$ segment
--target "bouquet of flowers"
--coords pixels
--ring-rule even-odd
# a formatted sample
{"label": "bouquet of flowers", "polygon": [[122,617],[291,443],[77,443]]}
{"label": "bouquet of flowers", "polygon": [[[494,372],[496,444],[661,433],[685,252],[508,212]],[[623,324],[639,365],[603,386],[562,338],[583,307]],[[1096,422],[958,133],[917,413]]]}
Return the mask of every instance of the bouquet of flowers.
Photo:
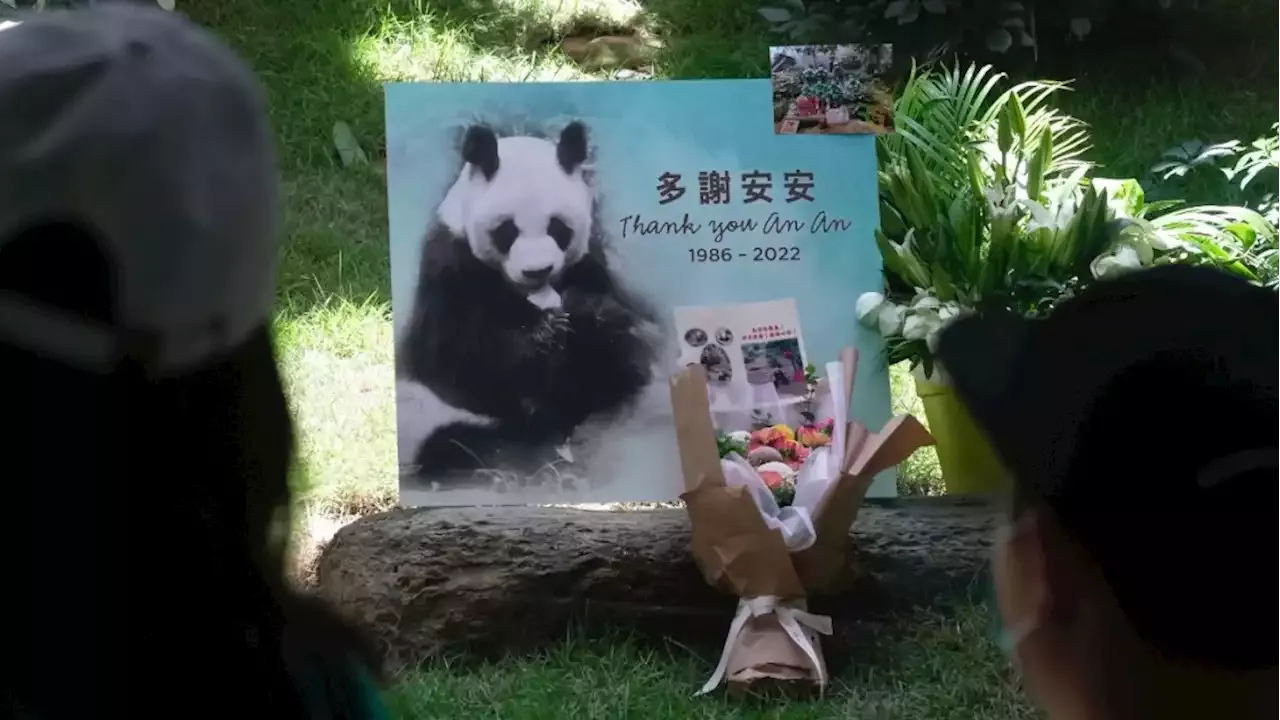
{"label": "bouquet of flowers", "polygon": [[794,500],[797,474],[814,449],[830,445],[835,423],[834,418],[828,418],[820,423],[804,425],[794,429],[782,423],[754,431],[718,432],[717,445],[722,461],[730,456],[744,457],[757,472],[766,486],[772,493],[779,507],[789,507]]}
{"label": "bouquet of flowers", "polygon": [[672,401],[686,491],[681,495],[691,519],[693,554],[707,581],[734,593],[740,600],[717,668],[699,694],[710,692],[726,680],[732,690],[743,690],[762,679],[806,683],[823,690],[828,680],[818,635],[831,633],[830,619],[807,612],[807,594],[829,588],[852,568],[849,531],[874,476],[934,440],[919,422],[906,414],[894,418],[877,433],[847,418],[858,353],[846,348],[839,362],[826,364],[826,378],[812,378],[814,412],[804,413],[805,423],[794,428],[777,424],[750,430],[717,430],[713,425],[705,369],[693,364],[672,379]]}

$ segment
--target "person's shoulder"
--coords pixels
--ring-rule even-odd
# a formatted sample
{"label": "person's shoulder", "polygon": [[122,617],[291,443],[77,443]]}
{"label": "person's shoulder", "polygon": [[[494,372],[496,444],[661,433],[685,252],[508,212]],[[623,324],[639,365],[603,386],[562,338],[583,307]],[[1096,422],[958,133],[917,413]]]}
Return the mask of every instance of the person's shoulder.
{"label": "person's shoulder", "polygon": [[320,661],[311,663],[307,671],[299,678],[302,693],[311,719],[318,720],[390,720],[390,715],[382,699],[379,686],[372,674],[361,662],[354,660],[339,664]]}
{"label": "person's shoulder", "polygon": [[365,666],[357,662],[352,664],[353,695],[357,701],[356,706],[363,711],[363,720],[390,720],[390,713],[382,698],[381,689],[373,676]]}

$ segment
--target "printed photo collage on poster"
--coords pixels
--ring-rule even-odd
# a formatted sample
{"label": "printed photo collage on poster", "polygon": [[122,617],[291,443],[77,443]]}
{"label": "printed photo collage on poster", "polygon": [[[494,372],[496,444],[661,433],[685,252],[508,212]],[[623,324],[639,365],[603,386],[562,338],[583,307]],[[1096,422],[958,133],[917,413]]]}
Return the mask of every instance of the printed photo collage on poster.
{"label": "printed photo collage on poster", "polygon": [[[869,89],[889,60],[888,48],[833,48],[774,48],[774,79],[617,83],[393,83],[386,87],[388,178],[401,504],[405,506],[660,501],[674,500],[683,489],[668,384],[673,373],[693,362],[706,367],[713,420],[725,428],[796,422],[815,370],[852,346],[868,359],[882,355],[881,338],[851,320],[857,296],[881,284],[881,261],[872,235],[878,223],[874,134],[892,127],[892,118],[867,107],[886,98]],[[890,418],[887,370],[880,362],[859,364],[851,416],[876,427]],[[894,477],[888,472],[873,484],[871,495],[894,495]],[[791,137],[779,124],[790,119],[811,137]],[[779,116],[779,76],[792,96]],[[820,83],[829,81],[842,88],[838,97]],[[755,119],[725,124],[724,117]]]}

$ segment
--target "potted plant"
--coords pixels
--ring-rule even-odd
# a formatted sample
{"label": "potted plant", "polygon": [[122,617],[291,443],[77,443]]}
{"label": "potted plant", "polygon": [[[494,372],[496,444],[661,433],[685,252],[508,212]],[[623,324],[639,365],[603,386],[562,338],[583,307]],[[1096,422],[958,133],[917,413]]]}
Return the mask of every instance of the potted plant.
{"label": "potted plant", "polygon": [[937,333],[952,317],[999,308],[1029,315],[1040,314],[1069,293],[1079,277],[1089,277],[1091,261],[1111,249],[1117,237],[1106,189],[1093,187],[1083,179],[1091,166],[1080,158],[1089,141],[1081,123],[1051,108],[1046,101],[1062,84],[1030,81],[999,92],[1002,77],[989,67],[972,68],[912,73],[893,110],[899,134],[879,138],[881,225],[875,236],[885,265],[886,291],[866,294],[858,301],[858,318],[885,336],[888,362],[909,361],[934,437],[948,493],[992,492],[1005,477],[992,451],[948,386],[945,370],[933,361]]}
{"label": "potted plant", "polygon": [[1081,122],[1052,108],[1048,100],[1066,85],[1043,81],[1025,82],[999,92],[1002,76],[989,67],[913,72],[893,108],[899,132],[879,137],[881,225],[875,236],[885,267],[885,291],[863,295],[856,308],[860,320],[885,336],[888,363],[909,360],[933,435],[948,493],[992,491],[1004,476],[993,453],[949,388],[945,371],[932,359],[937,335],[949,320],[965,312],[1010,311],[1029,317],[1040,316],[1088,282],[1149,265],[1170,262],[1211,264],[1265,284],[1270,274],[1251,271],[1258,249],[1275,247],[1276,227],[1252,209],[1232,206],[1177,207],[1178,202],[1146,203],[1137,181],[1087,177],[1093,166],[1082,158],[1090,140]]}

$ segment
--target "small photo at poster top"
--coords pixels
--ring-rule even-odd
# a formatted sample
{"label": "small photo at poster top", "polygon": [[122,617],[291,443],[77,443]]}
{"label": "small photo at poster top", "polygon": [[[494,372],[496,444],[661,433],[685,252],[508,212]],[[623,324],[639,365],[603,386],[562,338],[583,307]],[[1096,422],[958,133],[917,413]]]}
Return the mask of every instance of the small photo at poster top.
{"label": "small photo at poster top", "polygon": [[[883,340],[853,319],[857,297],[882,286],[882,265],[874,240],[878,209],[874,137],[816,138],[798,144],[760,123],[724,124],[723,117],[763,117],[769,104],[769,80],[637,83],[389,84],[386,107],[392,301],[395,336],[400,500],[402,506],[666,501],[683,492],[669,380],[691,357],[717,379],[715,407],[724,428],[787,421],[803,396],[808,365],[821,367],[851,345],[870,358],[883,352]],[[862,363],[851,415],[869,426],[881,426],[890,416],[887,370],[879,363]],[[892,473],[876,479],[871,495],[893,495]]]}
{"label": "small photo at poster top", "polygon": [[841,44],[824,45],[779,46],[770,48],[774,127],[779,134],[881,134],[893,131],[891,83],[886,76],[893,68],[891,45]]}

